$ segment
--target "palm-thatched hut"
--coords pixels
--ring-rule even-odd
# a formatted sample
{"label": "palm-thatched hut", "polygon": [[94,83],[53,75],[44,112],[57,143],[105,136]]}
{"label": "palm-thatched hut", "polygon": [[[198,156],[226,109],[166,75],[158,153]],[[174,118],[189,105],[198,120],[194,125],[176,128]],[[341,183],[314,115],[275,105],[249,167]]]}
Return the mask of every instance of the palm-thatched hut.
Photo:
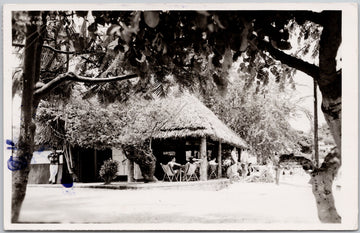
{"label": "palm-thatched hut", "polygon": [[243,149],[247,147],[246,143],[235,133],[228,127],[208,108],[195,96],[188,94],[184,94],[180,96],[162,99],[155,101],[156,109],[162,112],[166,112],[166,116],[159,121],[159,126],[152,134],[152,149],[155,156],[157,158],[158,168],[156,173],[158,177],[161,177],[161,172],[160,163],[165,163],[169,161],[169,156],[175,156],[178,163],[185,164],[191,156],[202,160],[200,168],[200,180],[207,180],[207,161],[215,158],[219,164],[217,174],[218,178],[222,176],[222,171],[221,167],[223,152],[227,149],[234,148]]}
{"label": "palm-thatched hut", "polygon": [[[67,156],[64,163],[66,172],[70,167],[81,182],[91,182],[100,181],[99,170],[105,160],[111,158],[119,162],[118,178],[130,180],[141,179],[141,173],[138,165],[128,160],[123,150],[123,145],[135,144],[141,141],[151,139],[151,147],[156,160],[155,177],[162,179],[163,173],[160,163],[166,164],[174,155],[178,163],[185,164],[191,157],[202,159],[200,170],[200,179],[207,180],[207,162],[209,158],[216,158],[220,168],[217,172],[217,177],[222,177],[221,165],[226,151],[235,147],[241,149],[246,147],[246,143],[228,127],[209,109],[195,96],[188,94],[182,94],[165,98],[159,98],[149,102],[134,99],[131,103],[123,106],[113,105],[106,108],[91,104],[87,105],[79,103],[67,108],[62,120],[67,125],[63,137],[67,139],[64,151]],[[50,108],[43,108],[47,112],[43,115],[51,118],[52,115],[48,116]],[[55,127],[45,127],[51,131]],[[56,112],[55,116],[60,115]]]}

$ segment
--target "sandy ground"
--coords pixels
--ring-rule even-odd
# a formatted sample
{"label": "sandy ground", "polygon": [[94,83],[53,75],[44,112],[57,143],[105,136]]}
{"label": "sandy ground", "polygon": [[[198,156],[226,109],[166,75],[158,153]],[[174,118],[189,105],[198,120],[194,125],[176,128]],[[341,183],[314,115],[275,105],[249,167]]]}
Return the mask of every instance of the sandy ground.
{"label": "sandy ground", "polygon": [[307,183],[308,179],[304,177],[296,177],[289,179],[282,179],[280,185],[259,183],[235,183],[226,188],[219,191],[187,190],[117,190],[76,188],[68,189],[62,188],[28,187],[27,194],[21,211],[20,220],[24,222],[57,223],[189,223],[290,223],[313,224],[319,223],[314,198],[311,191],[311,186]]}

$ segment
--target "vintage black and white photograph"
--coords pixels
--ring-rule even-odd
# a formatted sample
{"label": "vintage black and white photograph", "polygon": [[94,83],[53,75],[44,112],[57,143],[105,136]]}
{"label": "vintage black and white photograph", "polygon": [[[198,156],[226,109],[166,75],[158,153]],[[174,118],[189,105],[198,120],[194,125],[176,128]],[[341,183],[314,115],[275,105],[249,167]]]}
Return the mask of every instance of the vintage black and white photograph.
{"label": "vintage black and white photograph", "polygon": [[358,108],[358,37],[357,4],[271,4],[154,4],[10,5],[4,6],[4,219],[5,229],[20,230],[322,230],[349,230],[358,228],[357,118]]}

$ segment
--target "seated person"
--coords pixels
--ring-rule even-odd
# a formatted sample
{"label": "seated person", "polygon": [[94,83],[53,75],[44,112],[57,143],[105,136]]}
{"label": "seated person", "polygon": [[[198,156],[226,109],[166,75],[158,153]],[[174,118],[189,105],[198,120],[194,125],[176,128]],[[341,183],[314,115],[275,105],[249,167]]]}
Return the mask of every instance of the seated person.
{"label": "seated person", "polygon": [[216,158],[213,159],[209,161],[209,165],[216,165],[219,163],[216,163]]}
{"label": "seated person", "polygon": [[189,159],[189,161],[191,164],[195,164],[193,163],[197,164],[201,162],[201,159],[194,158],[192,155]]}
{"label": "seated person", "polygon": [[239,167],[238,165],[238,168],[240,171],[241,176],[243,177],[247,176],[247,172],[248,174],[247,170],[246,165],[245,163],[241,163]]}
{"label": "seated person", "polygon": [[173,170],[177,170],[182,167],[182,165],[176,162],[176,158],[174,156],[168,163],[168,164]]}
{"label": "seated person", "polygon": [[240,177],[238,171],[238,167],[236,163],[232,165],[227,169],[227,176],[230,180],[230,184],[231,183],[234,181],[239,181],[240,179]]}
{"label": "seated person", "polygon": [[247,167],[248,167],[248,171],[247,176],[248,176],[252,175],[250,174],[256,171],[254,169],[252,163],[249,163]]}

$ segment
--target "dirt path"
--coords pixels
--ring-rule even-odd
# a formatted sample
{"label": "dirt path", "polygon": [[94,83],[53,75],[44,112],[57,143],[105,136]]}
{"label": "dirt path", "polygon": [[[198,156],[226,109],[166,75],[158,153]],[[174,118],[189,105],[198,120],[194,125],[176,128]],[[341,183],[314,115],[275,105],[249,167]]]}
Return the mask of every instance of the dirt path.
{"label": "dirt path", "polygon": [[274,184],[246,183],[236,183],[225,189],[219,191],[163,190],[111,190],[76,188],[70,189],[60,188],[28,187],[27,195],[23,204],[20,220],[26,222],[61,223],[290,223],[313,224],[319,223],[317,217],[316,209],[310,186],[305,183],[293,185],[289,184],[282,184],[278,187]]}

